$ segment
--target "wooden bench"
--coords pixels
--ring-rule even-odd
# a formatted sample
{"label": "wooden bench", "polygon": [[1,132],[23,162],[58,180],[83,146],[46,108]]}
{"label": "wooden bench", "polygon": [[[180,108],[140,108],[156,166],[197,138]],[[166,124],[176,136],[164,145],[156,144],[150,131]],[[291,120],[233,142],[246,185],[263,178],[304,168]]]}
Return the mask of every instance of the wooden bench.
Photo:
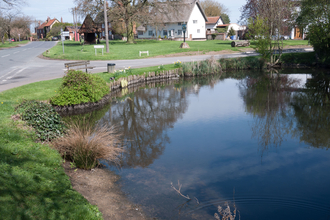
{"label": "wooden bench", "polygon": [[87,74],[87,69],[93,69],[93,67],[87,65],[91,64],[90,63],[90,61],[79,61],[77,62],[65,63],[64,65],[67,70],[68,70],[72,67],[76,67],[83,66],[85,67],[75,68],[76,69],[85,69]]}
{"label": "wooden bench", "polygon": [[142,53],[146,53],[148,57],[149,55],[149,51],[139,51],[139,57],[140,55],[140,58]]}

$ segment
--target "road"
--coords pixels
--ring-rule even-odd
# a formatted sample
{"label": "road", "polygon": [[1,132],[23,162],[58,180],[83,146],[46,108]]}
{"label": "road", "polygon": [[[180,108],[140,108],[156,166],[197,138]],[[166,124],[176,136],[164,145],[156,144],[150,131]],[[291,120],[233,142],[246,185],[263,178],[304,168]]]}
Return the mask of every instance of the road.
{"label": "road", "polygon": [[[14,48],[0,50],[0,92],[23,85],[35,82],[63,77],[65,69],[64,67],[64,63],[72,61],[52,60],[40,58],[38,56],[55,45],[57,42],[44,41],[42,42],[32,42],[26,45]],[[160,65],[163,64],[170,64],[179,60],[183,62],[196,61],[208,59],[212,55],[197,55],[193,56],[170,57],[160,58],[152,58],[129,60],[94,61],[89,62],[95,68],[90,71],[93,73],[107,71],[107,63],[116,63],[116,69],[122,69],[126,67],[137,68]],[[255,56],[259,54],[250,51],[249,53],[239,53],[214,55],[215,59],[224,58]],[[310,51],[310,48],[304,48],[296,50],[290,50],[285,52],[297,52]]]}

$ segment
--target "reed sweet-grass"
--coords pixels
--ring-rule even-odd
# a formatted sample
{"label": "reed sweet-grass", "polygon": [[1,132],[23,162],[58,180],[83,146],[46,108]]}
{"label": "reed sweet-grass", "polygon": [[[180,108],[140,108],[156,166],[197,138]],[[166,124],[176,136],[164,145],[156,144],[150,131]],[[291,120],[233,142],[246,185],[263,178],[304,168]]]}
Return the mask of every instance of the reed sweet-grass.
{"label": "reed sweet-grass", "polygon": [[117,132],[115,127],[111,127],[99,126],[93,127],[87,123],[75,123],[71,125],[71,126],[67,134],[64,136],[55,140],[53,144],[54,148],[58,150],[61,155],[73,161],[76,167],[84,169],[90,169],[98,165],[100,160],[105,160],[111,162],[118,163],[118,157],[124,150],[121,144],[122,142],[120,136]]}

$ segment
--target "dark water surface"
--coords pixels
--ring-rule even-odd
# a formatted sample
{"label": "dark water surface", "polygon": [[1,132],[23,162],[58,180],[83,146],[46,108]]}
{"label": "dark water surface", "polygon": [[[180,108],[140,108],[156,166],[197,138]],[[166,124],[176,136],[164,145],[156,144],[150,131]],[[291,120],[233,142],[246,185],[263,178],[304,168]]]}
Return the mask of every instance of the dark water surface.
{"label": "dark water surface", "polygon": [[[100,123],[117,124],[125,135],[127,151],[124,155],[121,170],[115,170],[122,176],[121,185],[132,201],[141,204],[146,212],[157,219],[213,219],[219,205],[223,207],[228,202],[232,212],[236,206],[242,220],[315,219],[330,219],[330,142],[329,79],[320,71],[313,74],[303,72],[292,74],[246,73],[230,73],[204,78],[196,78],[151,88],[141,88],[134,92],[121,98],[118,103],[112,105],[103,111]],[[185,199],[171,188],[171,183],[178,189],[178,181],[182,184],[181,193],[189,196],[191,200]]]}

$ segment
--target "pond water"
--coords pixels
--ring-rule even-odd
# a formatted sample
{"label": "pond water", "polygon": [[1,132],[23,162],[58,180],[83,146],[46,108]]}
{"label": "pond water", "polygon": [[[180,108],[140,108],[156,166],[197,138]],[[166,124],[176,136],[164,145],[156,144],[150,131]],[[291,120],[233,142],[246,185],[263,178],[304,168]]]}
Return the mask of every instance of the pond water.
{"label": "pond water", "polygon": [[[225,208],[227,202],[232,212],[236,209],[236,219],[248,220],[265,219],[271,220],[286,219],[330,219],[330,135],[329,78],[324,77],[323,71],[311,73],[304,69],[293,74],[283,73],[278,74],[245,72],[229,73],[201,78],[195,78],[140,88],[133,92],[126,91],[117,103],[113,103],[98,113],[98,122],[105,124],[118,124],[125,137],[127,150],[123,157],[121,169],[113,169],[122,177],[120,182],[123,190],[133,202],[140,204],[146,213],[158,219],[215,219],[214,215],[218,210],[218,206]],[[182,186],[180,192],[191,197],[190,201],[180,195],[171,187],[171,183],[178,190],[178,180]]]}

